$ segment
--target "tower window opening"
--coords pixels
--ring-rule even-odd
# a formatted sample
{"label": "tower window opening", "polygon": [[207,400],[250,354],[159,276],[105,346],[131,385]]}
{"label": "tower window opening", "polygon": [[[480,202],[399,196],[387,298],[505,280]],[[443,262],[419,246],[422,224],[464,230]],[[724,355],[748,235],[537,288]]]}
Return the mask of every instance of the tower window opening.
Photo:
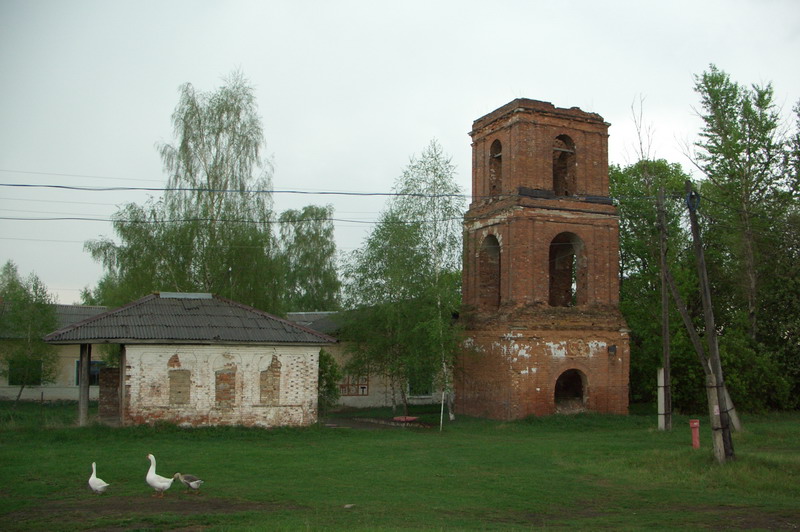
{"label": "tower window opening", "polygon": [[489,235],[483,241],[480,248],[478,260],[479,306],[484,309],[497,309],[500,304],[500,246],[497,238],[493,235]]}
{"label": "tower window opening", "polygon": [[494,140],[490,147],[489,174],[489,195],[495,195],[499,193],[501,189],[502,177],[502,143],[498,140]]}
{"label": "tower window opening", "polygon": [[584,245],[582,240],[576,235],[572,233],[561,233],[551,240],[549,254],[549,305],[567,307],[587,304],[587,270]]}
{"label": "tower window opening", "polygon": [[556,196],[568,196],[576,194],[575,174],[576,160],[574,143],[570,137],[566,135],[561,135],[555,138],[553,149],[553,190]]}

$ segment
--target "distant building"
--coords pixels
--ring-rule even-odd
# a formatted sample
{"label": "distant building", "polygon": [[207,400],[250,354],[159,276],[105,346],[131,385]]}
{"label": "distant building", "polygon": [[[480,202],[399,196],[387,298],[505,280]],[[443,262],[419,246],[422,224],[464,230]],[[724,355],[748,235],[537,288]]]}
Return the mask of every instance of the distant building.
{"label": "distant building", "polygon": [[318,355],[321,347],[336,343],[334,338],[250,307],[210,294],[172,293],[156,293],[59,330],[47,336],[45,341],[58,345],[81,345],[122,344],[120,367],[101,373],[100,413],[105,422],[127,425],[166,421],[182,425],[302,426],[311,424],[317,421]]}
{"label": "distant building", "polygon": [[[58,365],[55,382],[42,385],[27,385],[23,391],[21,399],[26,400],[78,400],[79,372],[79,345],[58,345],[57,349],[58,355]],[[60,329],[107,311],[106,307],[99,306],[65,305],[54,305]],[[19,385],[6,377],[0,376],[0,399],[15,399],[19,391]],[[90,398],[96,400],[99,395],[99,375],[100,369],[103,365],[102,361],[97,360],[92,363],[90,371]],[[0,341],[3,341],[3,334],[0,330]]]}
{"label": "distant building", "polygon": [[[392,388],[386,378],[378,375],[355,375],[343,371],[344,375],[339,384],[340,397],[338,405],[342,407],[355,408],[369,408],[382,407],[402,404],[402,397],[400,391]],[[287,319],[298,324],[338,338],[340,325],[337,319],[339,312],[291,312],[287,314]],[[415,395],[413,390],[406,390],[409,404],[426,404],[439,402],[441,392],[433,389],[433,375],[431,375],[431,389]],[[341,368],[345,368],[349,359],[346,342],[324,347],[333,357]]]}

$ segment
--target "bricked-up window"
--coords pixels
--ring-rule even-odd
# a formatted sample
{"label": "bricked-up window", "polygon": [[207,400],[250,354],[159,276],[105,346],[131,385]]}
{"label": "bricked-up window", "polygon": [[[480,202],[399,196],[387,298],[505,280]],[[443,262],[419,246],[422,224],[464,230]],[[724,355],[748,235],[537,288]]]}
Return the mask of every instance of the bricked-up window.
{"label": "bricked-up window", "polygon": [[499,242],[494,235],[488,235],[483,241],[480,248],[478,262],[479,300],[479,307],[486,309],[495,309],[499,307],[500,301],[500,262],[501,258]]}
{"label": "bricked-up window", "polygon": [[557,411],[564,412],[570,412],[579,411],[583,409],[585,405],[586,393],[586,376],[580,371],[576,369],[571,369],[562,373],[557,380],[555,386],[554,399]]}
{"label": "bricked-up window", "polygon": [[218,408],[228,408],[235,405],[235,394],[236,372],[236,368],[226,368],[215,371],[215,403]]}
{"label": "bricked-up window", "polygon": [[280,404],[280,391],[281,369],[281,363],[277,357],[273,357],[272,361],[268,369],[260,372],[260,404],[276,406]]}
{"label": "bricked-up window", "polygon": [[549,253],[549,306],[560,306],[565,307],[585,304],[587,300],[587,271],[585,253],[583,242],[578,236],[572,233],[561,233],[551,241]]}
{"label": "bricked-up window", "polygon": [[575,151],[575,147],[574,143],[570,137],[566,135],[561,135],[555,138],[553,149],[553,190],[556,196],[566,196],[576,194],[575,170],[576,164]]}
{"label": "bricked-up window", "polygon": [[169,378],[169,400],[170,404],[189,404],[190,400],[191,375],[189,370],[171,370],[168,372]]}
{"label": "bricked-up window", "polygon": [[499,193],[501,189],[502,179],[502,145],[499,140],[495,140],[490,147],[489,174],[489,195],[495,195]]}

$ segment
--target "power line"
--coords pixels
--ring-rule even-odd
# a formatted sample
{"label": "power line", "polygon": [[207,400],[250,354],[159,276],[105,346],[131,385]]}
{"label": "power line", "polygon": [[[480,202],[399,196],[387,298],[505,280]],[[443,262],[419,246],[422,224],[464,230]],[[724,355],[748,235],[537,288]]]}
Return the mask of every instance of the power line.
{"label": "power line", "polygon": [[386,197],[457,197],[468,198],[467,194],[437,194],[415,193],[383,192],[355,192],[333,191],[306,191],[294,189],[249,189],[245,190],[233,189],[218,189],[203,187],[100,187],[65,185],[42,184],[0,183],[0,187],[21,188],[40,188],[92,192],[123,192],[134,191],[157,192],[193,192],[216,193],[225,193],[276,194],[319,195],[341,196]]}
{"label": "power line", "polygon": [[145,181],[160,182],[163,180],[136,178],[126,178],[107,176],[101,176],[82,174],[56,173],[52,172],[42,172],[18,170],[0,169],[0,172],[33,175],[40,175],[64,177],[71,177],[97,179],[104,179],[126,181]]}

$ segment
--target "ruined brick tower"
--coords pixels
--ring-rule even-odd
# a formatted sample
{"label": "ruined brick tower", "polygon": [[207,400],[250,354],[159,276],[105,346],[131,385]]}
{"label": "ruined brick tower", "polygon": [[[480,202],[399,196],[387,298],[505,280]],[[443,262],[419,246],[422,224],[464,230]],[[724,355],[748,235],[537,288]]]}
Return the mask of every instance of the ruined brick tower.
{"label": "ruined brick tower", "polygon": [[599,115],[575,109],[562,109],[545,102],[519,98],[475,121],[471,132],[473,152],[473,199],[464,221],[463,318],[468,338],[464,353],[459,357],[455,378],[457,410],[463,414],[501,419],[586,410],[625,415],[628,405],[629,348],[626,325],[619,309],[618,248],[618,215],[609,197],[607,148],[608,126]]}

